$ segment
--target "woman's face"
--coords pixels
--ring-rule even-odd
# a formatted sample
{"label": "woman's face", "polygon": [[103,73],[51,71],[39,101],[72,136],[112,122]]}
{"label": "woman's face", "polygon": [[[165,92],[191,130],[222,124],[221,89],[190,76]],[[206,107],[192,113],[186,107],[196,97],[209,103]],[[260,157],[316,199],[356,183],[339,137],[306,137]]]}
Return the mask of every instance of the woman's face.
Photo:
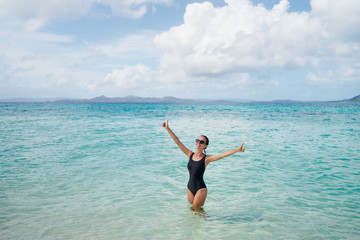
{"label": "woman's face", "polygon": [[201,136],[200,135],[197,139],[196,144],[196,148],[199,149],[203,150],[206,149],[207,145],[206,144],[207,141],[205,137]]}

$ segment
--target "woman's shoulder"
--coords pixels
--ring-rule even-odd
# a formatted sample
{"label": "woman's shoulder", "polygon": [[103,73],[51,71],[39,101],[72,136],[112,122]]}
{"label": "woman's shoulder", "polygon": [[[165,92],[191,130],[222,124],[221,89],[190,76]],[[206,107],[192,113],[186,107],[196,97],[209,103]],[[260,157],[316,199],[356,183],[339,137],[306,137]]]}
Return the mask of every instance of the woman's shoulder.
{"label": "woman's shoulder", "polygon": [[209,163],[211,162],[214,155],[206,155],[205,157],[205,161]]}

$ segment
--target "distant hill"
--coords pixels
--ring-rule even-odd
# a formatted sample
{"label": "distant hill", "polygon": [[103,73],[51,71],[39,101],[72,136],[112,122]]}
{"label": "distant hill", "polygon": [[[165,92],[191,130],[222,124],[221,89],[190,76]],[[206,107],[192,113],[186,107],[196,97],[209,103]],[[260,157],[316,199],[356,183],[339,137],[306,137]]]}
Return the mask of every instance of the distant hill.
{"label": "distant hill", "polygon": [[241,102],[250,102],[250,100],[211,100],[189,99],[182,99],[170,96],[166,97],[158,98],[152,97],[154,98],[145,98],[129,95],[131,96],[110,98],[105,96],[101,96],[90,99],[84,99],[72,100],[64,99],[55,101],[52,103],[74,103],[72,104],[81,103],[162,103],[167,104],[165,103],[176,104],[229,104],[233,104]]}
{"label": "distant hill", "polygon": [[[168,104],[166,103],[179,104],[234,104],[248,102],[260,102],[267,103],[265,102],[286,104],[288,103],[301,102],[305,103],[309,101],[276,100],[270,101],[256,101],[239,99],[219,100],[215,100],[205,99],[201,100],[197,99],[183,99],[167,96],[169,97],[155,98],[156,97],[148,98],[144,98],[130,95],[125,97],[117,97],[111,98],[104,96],[100,96],[90,99],[81,99],[47,98],[20,98],[4,99],[0,99],[0,102],[11,103],[47,103],[70,104],[98,103],[161,103]],[[327,101],[330,102],[360,102],[360,94],[350,99],[346,99],[338,101]]]}
{"label": "distant hill", "polygon": [[359,95],[357,96],[356,96],[350,99],[346,99],[341,102],[360,102],[360,95]]}
{"label": "distant hill", "polygon": [[111,98],[104,96],[100,96],[90,99],[70,100],[66,99],[54,101],[54,103],[72,103],[74,104],[79,103],[77,104],[84,103],[191,103],[200,102],[196,100],[182,99],[173,97],[153,98],[145,98],[134,96],[119,97]]}
{"label": "distant hill", "polygon": [[[186,104],[192,104],[196,103],[211,104],[232,104],[248,102],[261,102],[266,103],[266,102],[283,104],[301,102],[310,102],[308,101],[303,101],[283,100],[263,101],[241,100],[240,99],[234,100],[206,100],[182,99],[174,97],[152,98],[145,98],[129,95],[131,96],[110,98],[105,96],[101,96],[90,99],[86,99],[70,100],[66,99],[54,101],[54,103],[113,103],[163,103]],[[328,101],[331,102],[360,102],[360,95],[353,98],[339,101]],[[312,102],[314,101],[309,101]]]}
{"label": "distant hill", "polygon": [[198,103],[209,104],[231,104],[242,102],[251,102],[251,100],[243,100],[239,99],[229,100],[215,100],[205,99],[201,100],[197,99],[183,99],[169,96],[167,97],[158,98],[152,97],[144,98],[130,95],[125,97],[117,97],[111,98],[104,96],[100,96],[90,99],[77,99],[55,98],[18,98],[4,99],[0,99],[0,102],[7,103],[46,103],[69,104],[73,104],[96,103],[164,103],[164,104],[168,103],[179,104],[194,104]]}

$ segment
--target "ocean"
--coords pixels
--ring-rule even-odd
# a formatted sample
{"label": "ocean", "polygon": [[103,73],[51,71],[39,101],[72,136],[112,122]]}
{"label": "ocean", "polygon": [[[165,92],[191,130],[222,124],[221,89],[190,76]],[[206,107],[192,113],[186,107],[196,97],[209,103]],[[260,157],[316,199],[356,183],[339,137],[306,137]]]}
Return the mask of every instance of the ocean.
{"label": "ocean", "polygon": [[[117,104],[11,104],[1,103],[0,110],[0,239],[344,239],[359,239],[360,233],[360,103],[244,103],[233,105]],[[195,139],[200,135],[206,135],[211,140],[206,152],[211,155],[239,147],[244,142],[246,151],[209,164],[205,172],[204,179],[208,188],[208,196],[201,214],[191,211],[187,202],[186,187],[188,179],[187,158],[177,147],[161,124],[169,119],[169,126],[188,148],[195,150]]]}

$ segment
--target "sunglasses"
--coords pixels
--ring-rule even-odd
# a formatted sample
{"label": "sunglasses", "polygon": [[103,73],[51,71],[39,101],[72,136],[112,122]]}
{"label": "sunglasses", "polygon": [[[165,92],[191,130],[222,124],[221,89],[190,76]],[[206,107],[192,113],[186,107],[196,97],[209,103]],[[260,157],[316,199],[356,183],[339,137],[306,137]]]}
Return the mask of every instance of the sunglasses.
{"label": "sunglasses", "polygon": [[196,143],[205,144],[205,141],[197,139],[195,141]]}

